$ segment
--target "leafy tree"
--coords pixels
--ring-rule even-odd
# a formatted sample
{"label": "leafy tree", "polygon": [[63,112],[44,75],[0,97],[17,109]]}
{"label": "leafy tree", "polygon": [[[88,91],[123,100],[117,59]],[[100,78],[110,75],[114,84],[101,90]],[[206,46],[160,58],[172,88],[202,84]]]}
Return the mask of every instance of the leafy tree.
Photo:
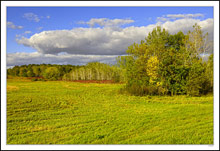
{"label": "leafy tree", "polygon": [[179,33],[173,35],[169,35],[168,42],[168,46],[172,48],[173,48],[178,51],[179,50],[183,47],[184,47],[185,43],[184,42],[185,37],[186,37],[182,31],[177,32]]}
{"label": "leafy tree", "polygon": [[50,67],[46,69],[43,75],[44,78],[50,80],[58,80],[58,79],[60,75],[59,70],[55,67]]}
{"label": "leafy tree", "polygon": [[33,66],[32,69],[35,76],[38,77],[41,75],[40,67],[36,66]]}
{"label": "leafy tree", "polygon": [[118,65],[126,69],[126,90],[133,94],[137,95],[154,94],[158,95],[165,94],[175,95],[180,94],[187,94],[193,96],[198,96],[206,93],[209,88],[207,81],[211,81],[207,76],[213,69],[208,70],[208,65],[212,66],[211,62],[206,64],[200,57],[200,54],[206,52],[205,48],[205,41],[207,37],[207,34],[204,35],[200,28],[196,23],[193,27],[193,31],[188,32],[185,36],[181,31],[174,35],[170,35],[166,30],[159,27],[155,28],[151,33],[149,33],[145,40],[138,44],[134,43],[133,45],[129,46],[127,52],[128,56],[119,57],[118,61]]}
{"label": "leafy tree", "polygon": [[187,90],[187,94],[191,96],[200,96],[201,94],[200,92],[202,88],[202,81],[204,77],[203,76],[204,71],[204,67],[200,58],[200,60],[195,60],[197,59],[193,60],[189,73],[189,76],[187,78],[187,82],[186,86]]}
{"label": "leafy tree", "polygon": [[208,76],[210,80],[210,84],[212,90],[213,87],[213,75],[214,77],[213,73],[214,69],[213,62],[213,55],[212,53],[209,57],[207,64],[207,75],[210,75]]}
{"label": "leafy tree", "polygon": [[213,73],[214,69],[213,71],[213,54],[211,54],[208,59],[207,63],[205,64],[206,66],[205,65],[206,69],[204,74],[204,78],[206,81],[207,82],[206,85],[203,85],[203,89],[205,90],[205,93],[212,92],[213,90],[213,75],[214,77]]}
{"label": "leafy tree", "polygon": [[33,72],[33,70],[30,66],[27,70],[27,76],[30,77],[34,77],[35,76]]}
{"label": "leafy tree", "polygon": [[153,56],[149,58],[146,65],[146,70],[148,75],[150,79],[149,82],[152,84],[156,82],[158,78],[159,63],[159,59],[158,61],[157,56]]}
{"label": "leafy tree", "polygon": [[203,33],[200,26],[197,24],[196,23],[193,27],[193,31],[189,31],[187,35],[186,34],[185,43],[185,48],[188,53],[189,59],[189,63],[192,63],[192,61],[194,58],[199,56],[199,54],[207,52],[206,51],[206,45],[207,43],[205,42],[208,36],[208,33],[204,34]]}
{"label": "leafy tree", "polygon": [[21,67],[19,72],[19,76],[22,77],[27,77],[27,71],[26,67]]}

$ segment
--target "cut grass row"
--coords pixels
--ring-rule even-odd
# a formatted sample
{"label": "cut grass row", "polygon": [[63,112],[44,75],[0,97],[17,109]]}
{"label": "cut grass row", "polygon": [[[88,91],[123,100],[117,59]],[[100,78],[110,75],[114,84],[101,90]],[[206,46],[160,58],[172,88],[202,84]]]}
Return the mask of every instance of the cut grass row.
{"label": "cut grass row", "polygon": [[54,81],[40,82],[42,81],[32,82],[25,80],[22,81],[13,79],[7,80],[7,143],[10,144],[213,144],[213,96],[194,97],[178,96],[173,97],[165,96],[140,97],[136,96],[131,96],[119,93],[119,89],[123,87],[123,84],[107,84],[85,83]]}

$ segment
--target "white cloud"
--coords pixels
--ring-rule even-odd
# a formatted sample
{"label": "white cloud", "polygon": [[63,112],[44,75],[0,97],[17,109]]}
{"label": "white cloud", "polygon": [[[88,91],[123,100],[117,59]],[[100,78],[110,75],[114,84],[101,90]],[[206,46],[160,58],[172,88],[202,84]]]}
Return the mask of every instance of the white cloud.
{"label": "white cloud", "polygon": [[162,22],[168,21],[169,19],[165,17],[157,17],[157,21]]}
{"label": "white cloud", "polygon": [[179,32],[177,31],[182,31],[183,33],[187,33],[188,31],[193,29],[193,25],[196,23],[198,23],[201,21],[197,19],[178,19],[180,20],[170,21],[166,21],[166,22],[162,24],[162,27],[168,30],[171,34]]}
{"label": "white cloud", "polygon": [[35,29],[39,30],[42,30],[44,28],[42,27],[39,27]]}
{"label": "white cloud", "polygon": [[8,67],[16,65],[34,64],[44,64],[42,63],[49,64],[67,64],[80,65],[84,65],[87,63],[92,61],[92,62],[96,61],[104,63],[108,63],[113,64],[116,62],[116,55],[109,55],[111,56],[105,55],[79,55],[61,54],[57,55],[49,54],[41,54],[37,52],[30,53],[26,53],[22,52],[20,53],[8,53],[7,56],[7,65]]}
{"label": "white cloud", "polygon": [[17,34],[14,36],[17,38],[22,36],[23,35]]}
{"label": "white cloud", "polygon": [[33,32],[29,31],[25,31],[24,34],[31,34]]}
{"label": "white cloud", "polygon": [[49,14],[48,16],[46,16],[47,19],[51,19],[50,18]]}
{"label": "white cloud", "polygon": [[37,15],[33,13],[26,13],[22,16],[25,18],[30,21],[32,21],[39,22],[40,20],[38,16],[39,15]]}
{"label": "white cloud", "polygon": [[24,27],[22,26],[13,25],[15,24],[12,22],[7,22],[7,27],[13,29],[22,29]]}
{"label": "white cloud", "polygon": [[25,31],[24,33],[18,34],[15,35],[16,38],[22,38],[23,36],[33,33],[30,31]]}
{"label": "white cloud", "polygon": [[208,32],[209,36],[209,39],[212,40],[215,38],[213,37],[214,35],[213,31],[214,33],[214,20],[210,18],[209,19],[202,21],[201,21],[197,24],[200,25],[202,29],[204,32]]}
{"label": "white cloud", "polygon": [[[169,31],[169,33],[174,34],[178,32],[178,31],[182,31],[186,34],[189,30],[192,30],[192,26],[196,23],[201,26],[203,32],[208,32],[210,40],[213,40],[213,26],[214,22],[212,18],[207,19],[202,21],[200,19],[188,18],[183,18],[171,21],[160,22],[146,26],[138,27],[131,26],[125,28],[105,26],[102,28],[75,28],[71,30],[58,30],[44,31],[33,35],[29,38],[22,37],[17,37],[17,42],[26,46],[31,47],[38,51],[34,53],[11,53],[7,54],[7,65],[10,66],[26,64],[34,63],[37,64],[45,63],[58,64],[77,64],[81,65],[93,61],[99,61],[107,63],[115,63],[115,58],[119,55],[123,55],[128,47],[135,42],[139,43],[142,40],[146,37],[148,33],[152,31],[157,25],[159,25]],[[208,48],[212,53],[213,47],[213,43],[211,43]]]}
{"label": "white cloud", "polygon": [[[56,54],[61,52],[65,52],[71,54],[77,54],[110,55],[120,55],[125,54],[127,47],[135,42],[139,43],[142,40],[147,36],[148,32],[151,32],[158,24],[153,24],[148,26],[136,27],[132,26],[124,28],[113,28],[109,27],[99,28],[77,28],[70,30],[60,30],[44,31],[40,33],[34,35],[29,38],[22,37],[16,40],[20,44],[31,47],[35,49],[40,53],[47,54]],[[186,33],[190,30],[192,30],[192,26],[197,23],[202,27],[203,32],[209,32],[211,38],[213,35],[213,19],[208,19],[201,21],[198,19],[180,19],[173,21],[168,21],[159,25],[166,29],[172,34],[176,33],[181,30]]]}
{"label": "white cloud", "polygon": [[133,27],[121,28],[118,29],[105,27],[106,28],[77,28],[70,30],[64,30],[44,31],[38,34],[33,35],[29,39],[24,37],[17,39],[17,42],[26,46],[29,46],[37,50],[41,53],[48,54],[56,54],[62,52],[66,52],[70,54],[88,54],[111,55],[117,55],[124,54],[128,46],[134,42],[139,42],[146,37],[148,32],[152,30],[156,26],[139,27],[135,27],[131,26]]}
{"label": "white cloud", "polygon": [[89,22],[80,21],[79,24],[87,24],[92,27],[94,27],[96,25],[102,26],[103,27],[107,27],[105,26],[110,27],[119,26],[132,23],[134,22],[134,20],[128,19],[111,19],[113,20],[106,18],[93,18],[88,21]]}
{"label": "white cloud", "polygon": [[179,18],[191,18],[204,17],[204,15],[200,13],[196,13],[198,14],[170,14],[166,15],[166,17],[174,19]]}
{"label": "white cloud", "polygon": [[162,27],[168,30],[169,32],[169,33],[173,34],[179,32],[177,31],[182,31],[183,33],[187,33],[188,31],[193,29],[193,25],[196,23],[198,23],[199,26],[201,26],[201,28],[204,33],[208,32],[209,34],[209,39],[212,40],[213,40],[213,38],[214,20],[211,18],[201,21],[198,19],[194,19],[188,18],[186,19],[181,19],[173,21],[168,21],[162,24]]}
{"label": "white cloud", "polygon": [[161,17],[157,17],[157,21],[166,22],[167,21],[179,19],[195,19],[199,17],[204,17],[204,15],[200,13],[196,13],[198,14],[170,14],[164,15]]}
{"label": "white cloud", "polygon": [[211,18],[201,21],[198,19],[193,19],[187,18],[189,19],[181,19],[171,22],[173,21],[168,21],[163,24],[162,23],[162,27],[166,29],[172,34],[177,33],[179,31],[181,31],[186,34],[189,30],[193,30],[193,24],[194,26],[196,22],[199,26],[200,26],[204,34],[208,32],[208,37],[209,41],[207,43],[207,48],[206,48],[208,53],[212,53],[213,51],[213,47],[214,47],[213,43],[214,27],[214,20]]}

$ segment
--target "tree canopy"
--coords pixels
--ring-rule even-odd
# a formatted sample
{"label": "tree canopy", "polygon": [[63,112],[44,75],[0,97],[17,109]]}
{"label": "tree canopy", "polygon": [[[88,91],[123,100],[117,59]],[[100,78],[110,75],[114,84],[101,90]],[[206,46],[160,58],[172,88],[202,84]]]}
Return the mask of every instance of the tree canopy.
{"label": "tree canopy", "polygon": [[201,31],[201,27],[196,24],[193,27],[193,31],[189,31],[186,35],[179,31],[178,33],[171,35],[166,30],[159,27],[155,28],[140,44],[135,43],[127,48],[127,56],[119,57],[117,62],[127,71],[125,72],[126,78],[126,90],[132,94],[139,95],[162,95],[167,94],[171,95],[186,94],[192,96],[199,96],[208,92],[212,91],[213,83],[213,55],[209,55],[209,61],[205,62],[201,54],[206,52],[206,46],[207,34],[205,34]]}

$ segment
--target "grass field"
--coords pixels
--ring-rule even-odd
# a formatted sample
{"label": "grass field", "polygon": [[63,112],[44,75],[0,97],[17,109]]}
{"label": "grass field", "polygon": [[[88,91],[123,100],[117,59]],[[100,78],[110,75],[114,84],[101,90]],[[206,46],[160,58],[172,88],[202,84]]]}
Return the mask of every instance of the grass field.
{"label": "grass field", "polygon": [[173,97],[165,96],[140,97],[136,96],[131,96],[119,93],[119,89],[123,87],[123,84],[109,84],[87,83],[68,82],[58,81],[49,81],[45,82],[41,81],[32,82],[29,80],[7,79],[7,144],[213,144],[213,96],[194,97],[180,96]]}

